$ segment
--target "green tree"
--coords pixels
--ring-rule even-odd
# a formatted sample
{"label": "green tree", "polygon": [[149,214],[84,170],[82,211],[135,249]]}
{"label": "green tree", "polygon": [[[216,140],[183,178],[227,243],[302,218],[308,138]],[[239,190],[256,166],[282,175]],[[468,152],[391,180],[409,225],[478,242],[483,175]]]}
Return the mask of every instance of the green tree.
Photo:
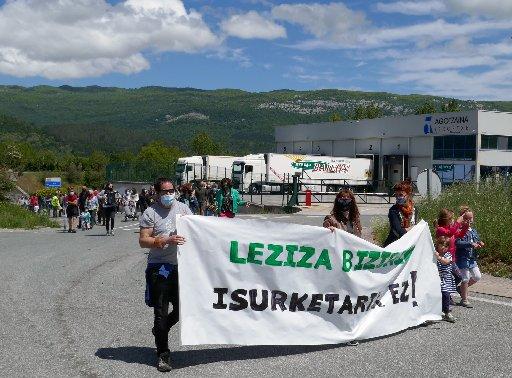
{"label": "green tree", "polygon": [[458,112],[461,110],[460,107],[459,103],[454,99],[450,99],[449,102],[442,105],[441,110],[443,112]]}
{"label": "green tree", "polygon": [[155,141],[142,147],[137,156],[137,160],[150,174],[154,178],[158,175],[172,175],[174,172],[174,168],[178,158],[185,155],[180,149],[173,146],[168,146],[162,141]]}
{"label": "green tree", "polygon": [[0,146],[0,165],[7,169],[19,170],[22,166],[23,156],[18,146],[14,144],[6,143],[2,143]]}
{"label": "green tree", "polygon": [[11,176],[12,176],[12,171],[9,170],[4,167],[0,167],[0,201],[4,201],[7,200],[6,195],[15,188],[15,184]]}
{"label": "green tree", "polygon": [[430,102],[425,102],[422,106],[418,107],[415,112],[416,115],[425,114],[429,114],[436,113],[437,110],[436,109],[434,105]]}
{"label": "green tree", "polygon": [[216,155],[220,154],[222,150],[221,146],[212,139],[207,133],[203,132],[199,132],[199,133],[195,135],[192,139],[191,144],[193,154],[198,155]]}
{"label": "green tree", "polygon": [[105,176],[105,168],[102,168],[104,169],[98,171],[89,169],[84,171],[83,178],[83,184],[90,188],[102,188],[105,184],[106,179]]}
{"label": "green tree", "polygon": [[67,181],[74,184],[81,183],[83,180],[83,173],[81,165],[79,163],[78,165],[73,162],[71,162],[68,166],[66,171],[65,173]]}
{"label": "green tree", "polygon": [[332,122],[338,122],[343,120],[341,115],[339,113],[335,112],[336,113],[332,113],[329,117],[329,121]]}
{"label": "green tree", "polygon": [[354,111],[352,118],[353,120],[372,119],[381,117],[383,115],[382,110],[382,109],[374,105],[369,105],[367,106],[357,106]]}
{"label": "green tree", "polygon": [[86,170],[87,169],[89,169],[95,171],[99,171],[104,170],[106,166],[109,162],[109,158],[108,157],[104,152],[95,150],[90,155],[87,159],[85,163]]}

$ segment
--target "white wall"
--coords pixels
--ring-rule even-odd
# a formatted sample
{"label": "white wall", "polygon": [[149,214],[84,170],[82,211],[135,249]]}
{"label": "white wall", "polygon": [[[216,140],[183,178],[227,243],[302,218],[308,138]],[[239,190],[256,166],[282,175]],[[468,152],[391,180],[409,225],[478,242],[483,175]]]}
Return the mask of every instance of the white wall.
{"label": "white wall", "polygon": [[[362,139],[400,137],[414,137],[425,136],[424,131],[427,115],[411,115],[405,116],[387,117],[357,121],[327,122],[312,124],[302,124],[290,126],[275,127],[275,138],[276,142],[323,140]],[[434,135],[467,134],[477,133],[479,112],[475,110],[471,111],[448,113],[431,114],[431,124]],[[459,118],[464,118],[465,122],[458,122]],[[512,115],[507,116],[512,120]]]}
{"label": "white wall", "polygon": [[409,155],[418,157],[422,156],[431,157],[433,153],[433,137],[414,137],[410,138],[410,142]]}
{"label": "white wall", "polygon": [[333,143],[332,139],[327,141],[313,141],[313,146],[312,153],[315,154],[322,154],[328,156],[332,156],[333,151]]}
{"label": "white wall", "polygon": [[512,166],[512,151],[483,150],[479,151],[478,164],[488,166]]}
{"label": "white wall", "polygon": [[276,151],[274,152],[281,154],[289,153],[293,153],[293,143],[291,142],[287,142],[285,143],[276,143]]}
{"label": "white wall", "polygon": [[312,146],[310,141],[301,141],[299,142],[294,142],[293,145],[293,153],[298,154],[312,154],[311,147]]}
{"label": "white wall", "polygon": [[376,138],[372,138],[370,139],[360,139],[356,140],[356,154],[380,154],[380,139]]}
{"label": "white wall", "polygon": [[406,175],[410,176],[413,181],[415,181],[418,177],[414,177],[411,171],[411,167],[418,167],[418,169],[417,173],[422,173],[420,172],[426,169],[432,168],[432,163],[431,159],[427,157],[421,158],[413,158],[409,157],[409,173],[406,173]]}
{"label": "white wall", "polygon": [[395,137],[382,140],[382,148],[381,155],[405,155],[409,154],[408,147],[408,138],[402,138]]}
{"label": "white wall", "polygon": [[348,140],[340,140],[342,141],[334,140],[333,143],[333,156],[355,157],[354,144],[354,140],[350,139]]}
{"label": "white wall", "polygon": [[478,129],[479,133],[486,135],[495,135],[512,136],[512,113],[495,112],[487,111],[479,111],[478,116]]}

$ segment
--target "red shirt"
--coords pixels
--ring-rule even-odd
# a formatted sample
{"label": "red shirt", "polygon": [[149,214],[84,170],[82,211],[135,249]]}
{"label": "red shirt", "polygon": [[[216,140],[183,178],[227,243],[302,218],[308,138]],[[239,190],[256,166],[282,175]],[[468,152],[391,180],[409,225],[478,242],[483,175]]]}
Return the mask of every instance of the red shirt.
{"label": "red shirt", "polygon": [[31,196],[30,199],[30,205],[33,206],[37,206],[38,204],[38,197],[36,196]]}
{"label": "red shirt", "polygon": [[[76,202],[78,200],[78,196],[75,194],[71,195],[67,195],[67,203],[70,204],[72,203],[70,202]],[[76,205],[75,203],[74,205]]]}
{"label": "red shirt", "polygon": [[469,227],[467,224],[463,225],[455,221],[452,225],[446,226],[440,226],[436,227],[436,237],[443,236],[450,237],[450,242],[449,251],[452,256],[452,261],[456,261],[455,252],[456,248],[455,243],[455,238],[462,238],[466,233]]}

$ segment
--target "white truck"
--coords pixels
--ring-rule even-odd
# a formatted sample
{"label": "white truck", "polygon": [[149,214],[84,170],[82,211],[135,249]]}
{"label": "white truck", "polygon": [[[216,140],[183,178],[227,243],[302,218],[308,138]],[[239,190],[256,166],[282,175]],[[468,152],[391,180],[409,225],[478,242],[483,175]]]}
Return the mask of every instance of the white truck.
{"label": "white truck", "polygon": [[233,162],[240,158],[231,156],[216,156],[206,155],[204,156],[194,156],[179,158],[176,165],[175,177],[178,185],[180,185],[188,182],[205,180],[206,181],[213,181],[217,182],[226,177],[231,177],[232,167]]}
{"label": "white truck", "polygon": [[365,158],[355,158],[267,153],[248,155],[234,161],[232,178],[235,187],[244,192],[249,192],[254,194],[266,192],[281,192],[290,191],[293,180],[293,175],[299,176],[300,191],[309,189],[313,191],[336,192],[342,187],[367,187],[372,185],[373,163],[371,159]]}

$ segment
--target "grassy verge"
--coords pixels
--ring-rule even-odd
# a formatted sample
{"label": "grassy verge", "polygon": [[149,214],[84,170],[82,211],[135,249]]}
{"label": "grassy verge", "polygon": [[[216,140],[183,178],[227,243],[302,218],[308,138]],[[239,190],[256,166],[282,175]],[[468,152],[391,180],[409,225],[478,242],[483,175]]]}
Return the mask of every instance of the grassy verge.
{"label": "grassy verge", "polygon": [[13,229],[21,228],[22,229],[32,229],[42,227],[53,227],[57,228],[60,227],[59,223],[49,218],[45,215],[33,213],[17,205],[6,202],[0,202],[0,228]]}
{"label": "grassy verge", "polygon": [[[433,222],[436,218],[440,209],[444,208],[453,209],[457,215],[459,206],[468,205],[474,210],[475,222],[474,226],[479,233],[482,240],[486,243],[486,247],[479,251],[479,264],[481,269],[486,272],[498,276],[512,278],[512,182],[500,181],[491,182],[483,182],[478,185],[472,183],[456,184],[446,188],[440,196],[434,200],[424,200],[417,203],[420,217],[429,223],[431,232],[433,232]],[[387,236],[389,228],[386,220],[373,223],[373,236],[377,244],[381,244]]]}

